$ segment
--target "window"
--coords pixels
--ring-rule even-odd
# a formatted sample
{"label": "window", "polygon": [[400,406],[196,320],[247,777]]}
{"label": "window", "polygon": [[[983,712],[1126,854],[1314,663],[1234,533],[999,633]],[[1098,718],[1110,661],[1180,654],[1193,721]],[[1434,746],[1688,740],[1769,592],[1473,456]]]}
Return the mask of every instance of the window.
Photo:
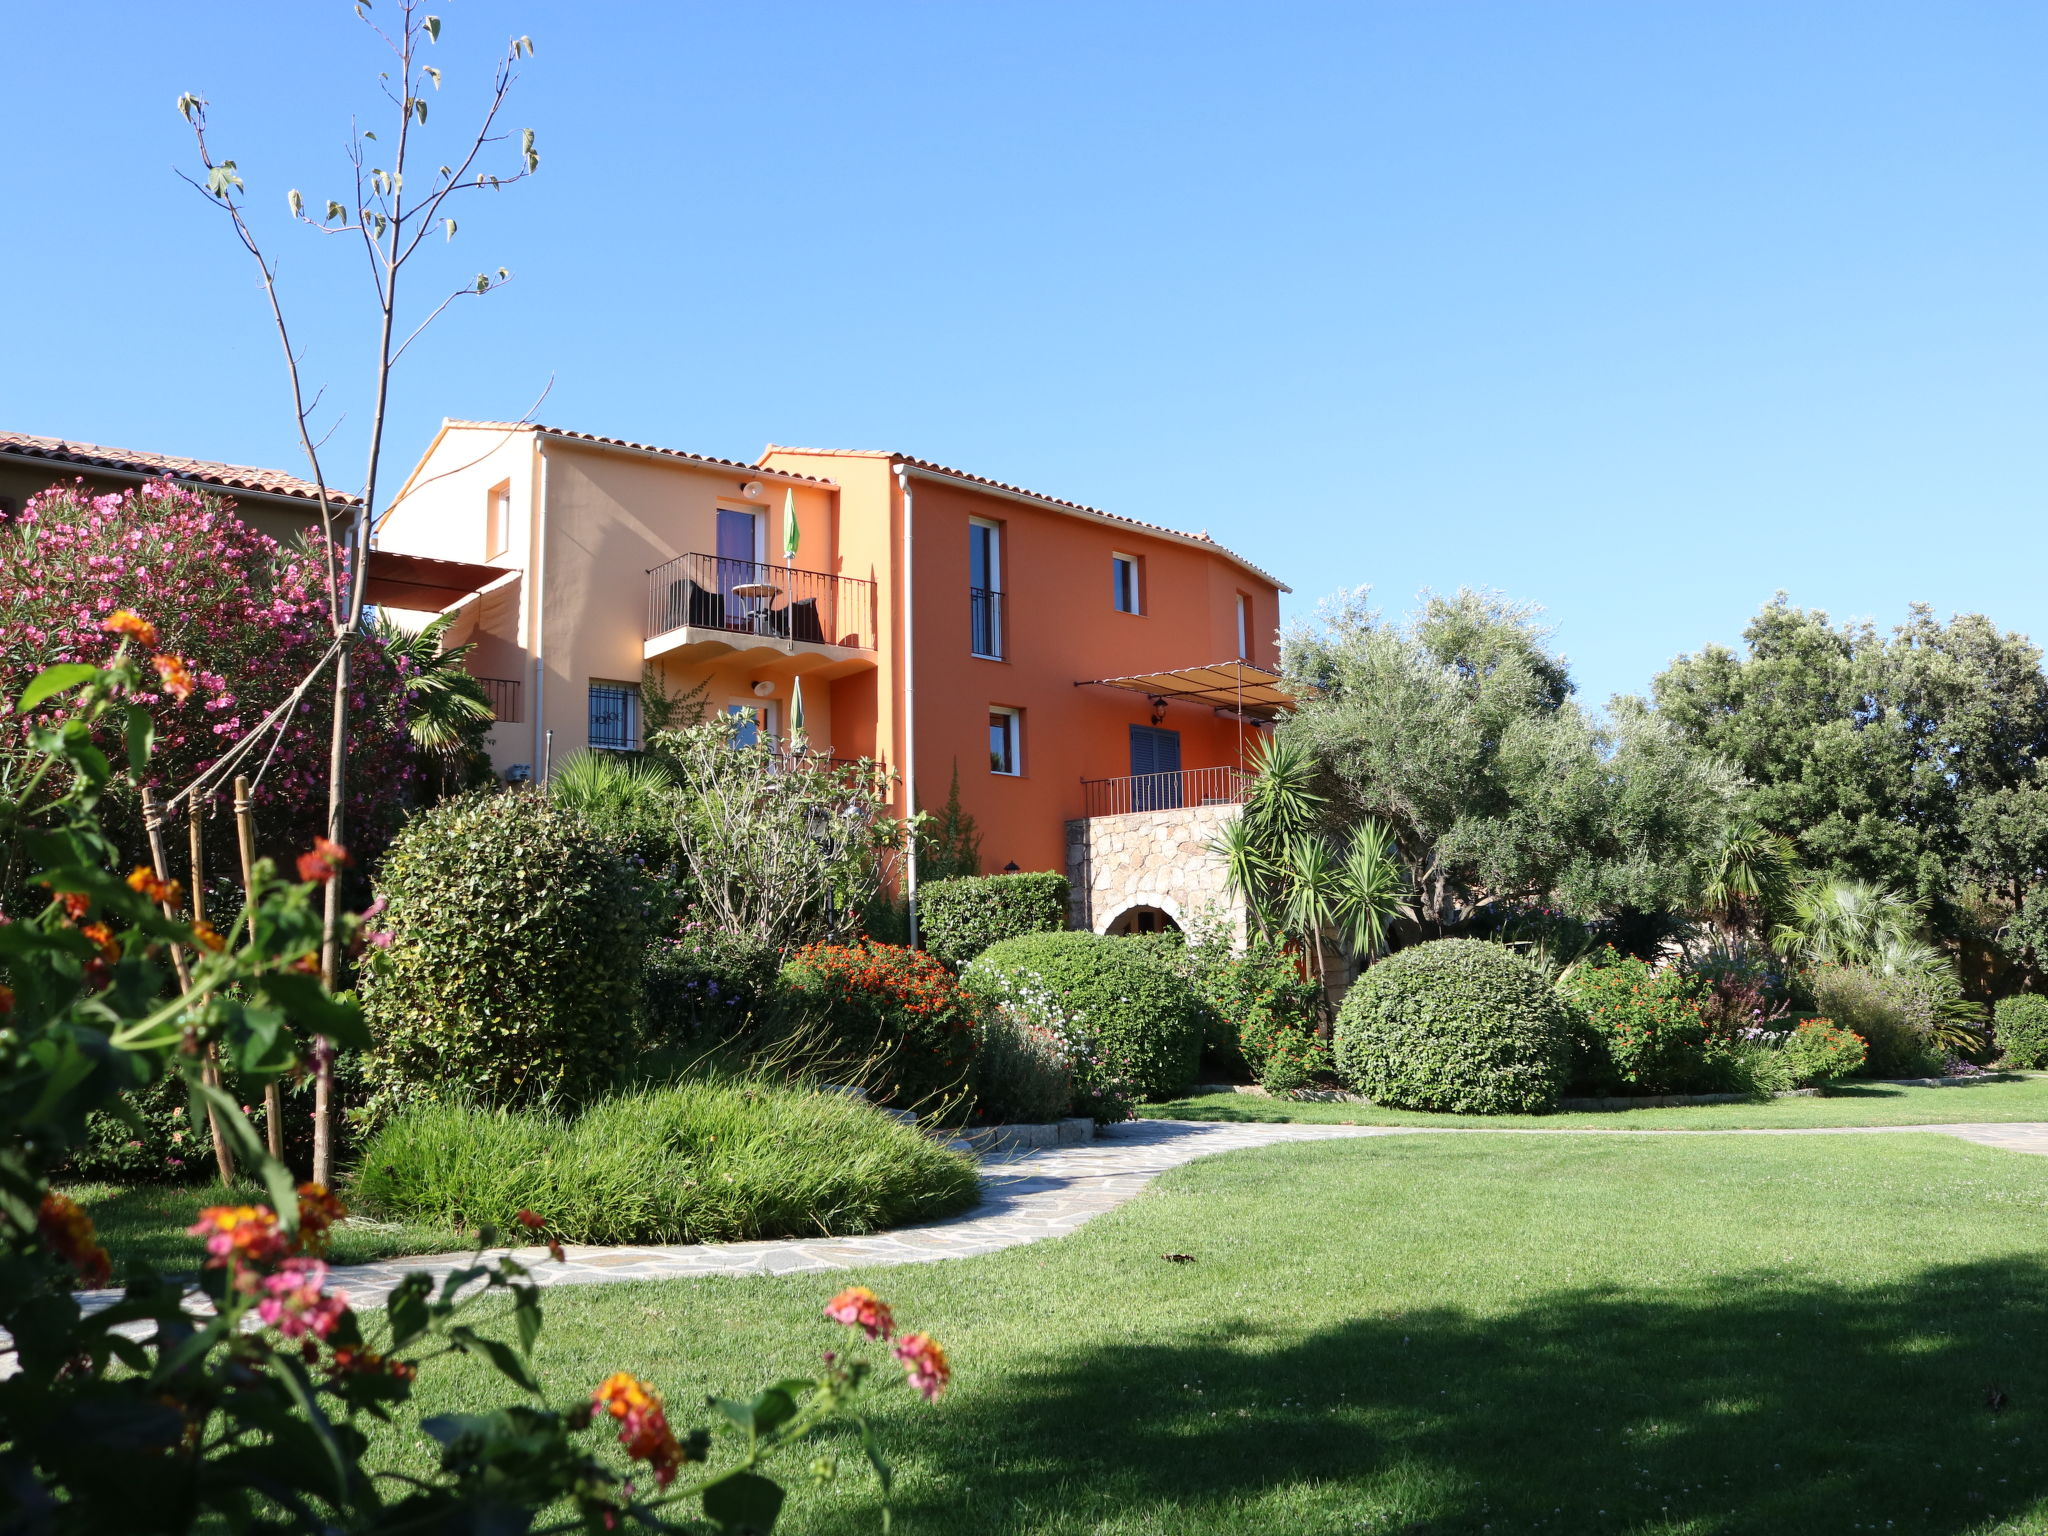
{"label": "window", "polygon": [[624,751],[635,750],[638,745],[638,690],[631,684],[593,681],[589,686],[589,746],[594,749]]}
{"label": "window", "polygon": [[1016,776],[1021,774],[1020,757],[1020,715],[1016,709],[991,705],[989,712],[989,739],[991,772],[999,774]]}
{"label": "window", "polygon": [[1250,659],[1250,602],[1247,595],[1241,592],[1236,595],[1236,612],[1237,654],[1240,659]]}
{"label": "window", "polygon": [[511,518],[511,494],[509,480],[491,488],[487,497],[485,559],[496,559],[506,554],[509,550]]}
{"label": "window", "polygon": [[1001,525],[976,519],[969,526],[970,580],[970,642],[972,655],[990,659],[1003,659],[1001,540]]}
{"label": "window", "polygon": [[740,722],[732,740],[735,747],[753,747],[761,744],[764,738],[771,741],[775,739],[774,705],[765,703],[738,702],[727,705],[725,713]]}
{"label": "window", "polygon": [[762,580],[762,519],[754,512],[719,507],[716,517],[716,588],[721,596],[731,598],[734,587]]}
{"label": "window", "polygon": [[1139,560],[1135,557],[1116,553],[1112,558],[1113,601],[1117,611],[1130,614],[1142,613],[1141,602]]}

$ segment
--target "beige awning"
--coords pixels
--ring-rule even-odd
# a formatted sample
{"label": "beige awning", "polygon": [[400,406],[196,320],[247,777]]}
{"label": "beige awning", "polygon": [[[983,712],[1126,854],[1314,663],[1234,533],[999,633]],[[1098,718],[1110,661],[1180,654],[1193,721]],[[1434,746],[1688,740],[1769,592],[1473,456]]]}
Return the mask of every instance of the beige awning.
{"label": "beige awning", "polygon": [[1219,709],[1238,711],[1251,718],[1271,720],[1296,703],[1296,694],[1279,675],[1240,659],[1226,662],[1115,678],[1084,680],[1075,686],[1105,686],[1119,688],[1156,699],[1209,705]]}

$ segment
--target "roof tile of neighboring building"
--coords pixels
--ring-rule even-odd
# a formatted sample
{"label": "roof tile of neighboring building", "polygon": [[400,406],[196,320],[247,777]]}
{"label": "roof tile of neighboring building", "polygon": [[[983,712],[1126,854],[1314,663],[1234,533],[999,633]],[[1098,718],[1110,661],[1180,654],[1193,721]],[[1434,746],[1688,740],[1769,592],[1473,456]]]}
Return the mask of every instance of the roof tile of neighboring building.
{"label": "roof tile of neighboring building", "polygon": [[[317,502],[320,493],[314,483],[276,470],[89,444],[0,430],[0,456],[36,458],[53,463],[147,475],[158,475],[230,489]],[[339,504],[354,506],[360,498],[330,489],[329,497]]]}
{"label": "roof tile of neighboring building", "polygon": [[1151,531],[1185,542],[1206,546],[1284,591],[1292,589],[1255,564],[1218,543],[1206,531],[1191,533],[1097,508],[905,454],[879,450],[843,450],[808,448],[771,444],[763,452],[762,457],[779,452],[837,457],[882,458],[1074,511],[1084,515]]}
{"label": "roof tile of neighboring building", "polygon": [[688,462],[755,473],[767,473],[780,477],[824,485],[835,484],[831,480],[784,470],[765,469],[760,465],[535,423],[477,421],[450,418],[443,424],[450,428],[501,430],[506,432],[525,431],[604,446],[627,449],[669,457]]}

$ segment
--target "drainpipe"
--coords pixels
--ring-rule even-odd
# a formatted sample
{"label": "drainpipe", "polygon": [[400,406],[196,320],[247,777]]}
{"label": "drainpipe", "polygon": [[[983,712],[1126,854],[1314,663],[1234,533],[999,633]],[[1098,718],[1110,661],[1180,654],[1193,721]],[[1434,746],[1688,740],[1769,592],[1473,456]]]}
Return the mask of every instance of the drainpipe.
{"label": "drainpipe", "polygon": [[531,618],[530,630],[533,674],[533,741],[532,764],[535,784],[544,782],[547,769],[544,729],[544,691],[545,673],[544,650],[544,578],[548,458],[545,443],[536,442],[540,462],[534,511],[531,522],[533,532],[529,563]]}
{"label": "drainpipe", "polygon": [[[897,463],[895,469],[903,512],[903,566],[902,591],[903,637],[904,796],[907,817],[914,817],[916,810],[914,675],[914,561],[913,498],[906,465]],[[917,837],[914,821],[908,836],[908,860],[906,886],[910,946],[916,948],[919,938],[917,899]]]}

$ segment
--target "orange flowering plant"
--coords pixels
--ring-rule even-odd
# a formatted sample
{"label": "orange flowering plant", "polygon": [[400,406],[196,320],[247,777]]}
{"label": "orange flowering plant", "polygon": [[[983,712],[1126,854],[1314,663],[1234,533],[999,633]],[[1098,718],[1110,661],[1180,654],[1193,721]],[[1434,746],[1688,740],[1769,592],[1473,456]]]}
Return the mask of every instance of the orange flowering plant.
{"label": "orange flowering plant", "polygon": [[[771,1456],[831,1423],[856,1429],[886,1486],[886,1469],[857,1403],[866,1368],[828,1355],[817,1377],[711,1405],[737,1451],[714,1469],[710,1430],[676,1431],[653,1388],[620,1374],[565,1410],[547,1408],[527,1359],[541,1326],[540,1286],[484,1231],[475,1252],[446,1276],[411,1275],[387,1296],[380,1318],[360,1315],[326,1261],[328,1236],[346,1212],[331,1190],[295,1182],[201,1065],[213,1051],[251,1083],[302,1070],[297,1042],[319,1036],[353,1048],[368,1044],[358,1011],[327,993],[318,977],[321,884],[347,856],[332,844],[310,850],[305,880],[290,883],[260,861],[250,903],[226,932],[181,919],[175,882],[123,864],[98,823],[97,804],[123,771],[141,781],[151,754],[149,718],[130,698],[150,683],[150,619],[126,612],[108,620],[121,642],[110,665],[51,667],[0,708],[34,744],[33,771],[0,781],[0,857],[40,905],[0,915],[0,1530],[80,1532],[554,1530],[770,1530],[784,1495],[762,1469]],[[211,1206],[190,1227],[197,1280],[178,1280],[132,1262],[117,1268],[84,1209],[49,1184],[95,1112],[127,1113],[126,1094],[167,1078],[184,1083],[195,1127],[212,1111],[246,1164],[260,1170],[269,1199]],[[477,1357],[500,1372],[524,1400],[495,1412],[431,1417],[420,1427],[442,1447],[433,1476],[388,1477],[366,1469],[367,1422],[388,1420],[410,1398],[418,1372],[457,1354]],[[908,1384],[931,1397],[949,1375],[942,1349],[917,1334],[895,1344]],[[607,1468],[599,1428],[614,1425],[634,1475]],[[116,766],[95,744],[111,726],[125,734],[127,762]]]}

